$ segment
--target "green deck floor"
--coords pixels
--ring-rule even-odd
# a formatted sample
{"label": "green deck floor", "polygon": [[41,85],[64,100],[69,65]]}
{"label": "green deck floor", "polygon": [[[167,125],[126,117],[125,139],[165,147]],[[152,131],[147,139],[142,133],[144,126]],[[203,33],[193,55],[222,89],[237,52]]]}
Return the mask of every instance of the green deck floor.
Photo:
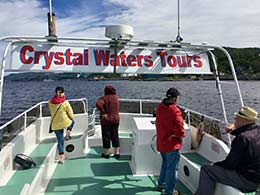
{"label": "green deck floor", "polygon": [[36,164],[36,167],[32,167],[31,169],[23,170],[17,170],[12,177],[5,186],[0,186],[0,195],[18,195],[21,191],[25,183],[31,183],[36,174],[44,160],[47,155],[53,146],[55,142],[55,140],[51,139],[53,140],[46,140],[39,144],[30,155],[30,157],[32,157]]}
{"label": "green deck floor", "polygon": [[[56,169],[46,191],[45,195],[159,195],[159,192],[154,191],[155,185],[156,187],[157,178],[150,176],[133,176],[129,166],[130,156],[121,156],[120,160],[115,160],[114,158],[106,159],[101,158],[100,155],[103,149],[97,147],[90,150],[89,154],[84,158],[66,160],[64,164],[59,164]],[[190,194],[190,191],[185,186],[180,183],[177,184],[177,189],[184,193]]]}
{"label": "green deck floor", "polygon": [[193,153],[185,153],[181,155],[183,155],[198,166],[200,167],[204,164],[208,164],[211,162],[209,161],[208,160],[197,153],[195,152],[191,152]]}

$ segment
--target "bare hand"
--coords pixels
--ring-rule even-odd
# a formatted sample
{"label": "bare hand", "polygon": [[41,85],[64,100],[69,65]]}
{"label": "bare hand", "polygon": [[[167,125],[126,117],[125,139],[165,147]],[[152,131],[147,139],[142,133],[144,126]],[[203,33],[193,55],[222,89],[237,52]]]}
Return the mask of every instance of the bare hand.
{"label": "bare hand", "polygon": [[102,114],[102,118],[107,118],[107,114]]}
{"label": "bare hand", "polygon": [[224,130],[228,133],[229,133],[235,129],[235,125],[233,124],[228,124],[225,128]]}
{"label": "bare hand", "polygon": [[173,134],[171,135],[170,135],[169,139],[168,137],[169,141],[170,141],[174,139],[175,138],[176,139],[180,139],[181,141],[183,137],[181,137],[177,136]]}

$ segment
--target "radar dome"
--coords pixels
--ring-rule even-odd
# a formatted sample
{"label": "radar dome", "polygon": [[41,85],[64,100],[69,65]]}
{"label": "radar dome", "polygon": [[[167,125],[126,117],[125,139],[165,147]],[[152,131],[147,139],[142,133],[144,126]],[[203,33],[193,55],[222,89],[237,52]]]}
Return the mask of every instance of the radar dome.
{"label": "radar dome", "polygon": [[111,26],[107,26],[105,30],[105,36],[112,39],[122,39],[131,40],[133,38],[134,34],[133,27],[128,25],[109,25]]}

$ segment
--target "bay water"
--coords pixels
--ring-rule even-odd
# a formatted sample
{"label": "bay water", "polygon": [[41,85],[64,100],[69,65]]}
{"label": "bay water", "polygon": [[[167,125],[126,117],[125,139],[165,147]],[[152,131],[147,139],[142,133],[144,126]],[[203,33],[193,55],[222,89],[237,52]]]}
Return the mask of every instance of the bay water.
{"label": "bay water", "polygon": [[[223,119],[222,109],[215,81],[207,81],[201,80],[197,81],[129,81],[125,80],[109,81],[89,81],[85,80],[71,79],[72,80],[49,81],[12,81],[6,80],[4,83],[2,110],[0,122],[2,124],[8,121],[22,112],[41,101],[46,101],[54,95],[54,91],[57,86],[63,86],[65,89],[65,94],[68,99],[87,98],[89,103],[89,107],[93,108],[98,97],[102,96],[105,85],[112,84],[117,90],[118,96],[123,99],[154,99],[159,100],[163,99],[168,88],[173,87],[177,88],[181,93],[179,100],[179,104],[194,110],[219,119]],[[221,84],[225,103],[226,109],[229,122],[232,122],[234,113],[241,107],[237,90],[234,81],[225,81]],[[245,105],[253,107],[260,113],[260,81],[239,81],[239,83]]]}

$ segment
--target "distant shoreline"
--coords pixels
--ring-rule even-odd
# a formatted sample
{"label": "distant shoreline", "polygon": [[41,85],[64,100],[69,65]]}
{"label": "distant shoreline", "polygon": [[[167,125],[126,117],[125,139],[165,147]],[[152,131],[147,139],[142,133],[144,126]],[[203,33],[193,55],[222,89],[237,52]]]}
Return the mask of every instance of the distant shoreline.
{"label": "distant shoreline", "polygon": [[[66,80],[71,79],[76,80],[99,81],[114,80],[118,80],[141,81],[181,81],[204,80],[215,80],[215,79],[214,75],[160,75],[156,74],[156,75],[151,74],[147,75],[139,75],[122,77],[121,74],[112,74],[114,73],[106,74],[92,74],[80,73],[82,74],[76,73],[62,73],[58,74],[52,73],[21,73],[17,74],[12,74],[5,76],[5,80],[14,81],[40,81],[49,82],[61,80]],[[250,80],[255,81],[260,80],[260,75],[256,74],[250,74],[252,75],[245,74],[247,75],[237,75],[238,80]],[[227,74],[226,75],[222,75],[220,76],[220,80],[234,80],[232,76],[233,75]]]}

